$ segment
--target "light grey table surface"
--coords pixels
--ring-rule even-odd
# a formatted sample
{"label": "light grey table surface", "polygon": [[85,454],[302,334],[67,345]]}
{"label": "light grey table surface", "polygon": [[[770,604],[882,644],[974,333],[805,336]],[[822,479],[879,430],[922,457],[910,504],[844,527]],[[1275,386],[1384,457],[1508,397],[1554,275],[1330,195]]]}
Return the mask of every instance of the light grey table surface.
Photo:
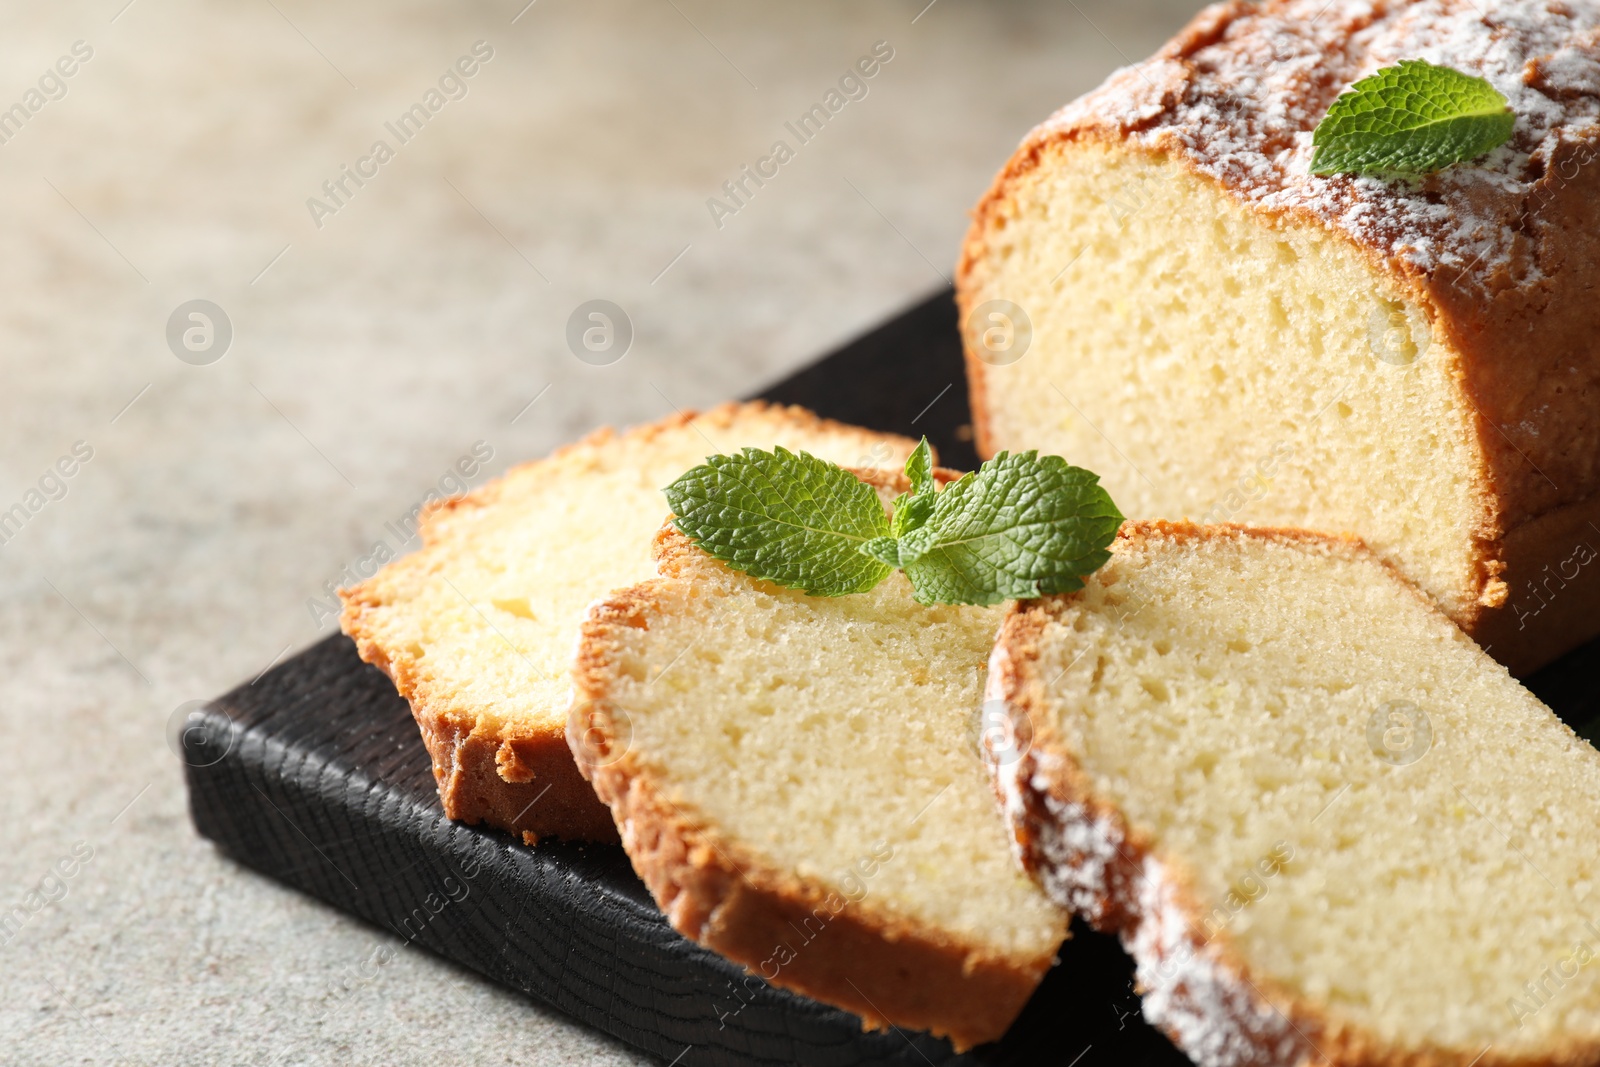
{"label": "light grey table surface", "polygon": [[[5,825],[0,857],[0,934],[0,1062],[11,1064],[648,1063],[618,1042],[414,949],[364,967],[391,937],[227,862],[192,831],[167,722],[179,704],[219,693],[331,630],[307,605],[477,442],[493,449],[489,475],[607,423],[631,423],[749,393],[946,282],[971,205],[1028,127],[1117,67],[1155,49],[1194,9],[1184,0],[735,4],[688,0],[313,4],[305,0],[67,0],[49,5],[9,1],[0,12],[0,109],[0,136],[0,512],[21,504],[27,518],[0,543],[0,795]],[[879,40],[894,57],[736,213],[715,220],[706,200],[761,156]],[[621,305],[635,329],[627,356],[605,367],[579,361],[565,342],[572,310],[595,297]],[[233,336],[220,360],[193,366],[168,348],[168,317],[196,297],[222,307]],[[404,145],[387,128],[480,41],[493,53]],[[394,153],[375,173],[315,220],[307,202],[384,139]],[[907,382],[932,398],[945,382]]]}

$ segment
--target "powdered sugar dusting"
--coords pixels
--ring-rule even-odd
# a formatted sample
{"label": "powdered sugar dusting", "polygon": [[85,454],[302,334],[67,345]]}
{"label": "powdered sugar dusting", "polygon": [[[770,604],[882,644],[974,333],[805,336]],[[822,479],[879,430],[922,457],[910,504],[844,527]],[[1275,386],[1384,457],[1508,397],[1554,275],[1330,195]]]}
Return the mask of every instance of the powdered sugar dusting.
{"label": "powdered sugar dusting", "polygon": [[[993,767],[1019,840],[1029,842],[1026,862],[1051,900],[1120,935],[1124,947],[1134,958],[1145,1019],[1165,1032],[1200,1067],[1244,1067],[1263,1064],[1289,1066],[1312,1061],[1313,1045],[1289,1019],[1265,1000],[1244,976],[1222,959],[1215,946],[1201,942],[1164,866],[1151,855],[1135,866],[1121,827],[1110,815],[1096,815],[1084,804],[1062,801],[1051,794],[1049,764],[1060,760],[1049,753],[1035,752],[1036,767],[1025,782],[1017,763]],[[1031,804],[1037,817],[1027,817]]]}
{"label": "powdered sugar dusting", "polygon": [[1049,817],[1047,829],[1032,836],[1032,861],[1046,894],[1056,903],[1098,924],[1108,920],[1112,881],[1119,857],[1118,849],[1120,837],[1117,826],[1107,817],[1097,817],[1084,805],[1057,800],[1048,794],[1049,770],[1042,767],[1027,783],[1028,790],[1041,801]]}
{"label": "powdered sugar dusting", "polygon": [[[1243,1067],[1266,1064],[1287,1067],[1312,1061],[1313,1044],[1288,1018],[1264,999],[1247,978],[1222,958],[1217,946],[1201,940],[1179,897],[1177,884],[1160,861],[1132,846],[1119,818],[1080,801],[1061,798],[1069,759],[1047,747],[1032,749],[1020,759],[1000,759],[985,745],[985,758],[1013,831],[1013,849],[1053,902],[1081,914],[1101,929],[1116,931],[1133,957],[1146,1020],[1165,1031],[1199,1067]],[[991,655],[984,698],[1001,702],[1016,732],[1027,714],[1008,691],[1015,680],[1010,653],[1002,638]]]}
{"label": "powdered sugar dusting", "polygon": [[[1049,781],[1062,770],[1061,760],[1049,751],[1031,750],[1019,757],[1000,759],[986,733],[982,750],[984,761],[990,771],[1006,817],[1012,829],[1013,851],[1022,866],[1039,879],[1048,897],[1056,903],[1098,921],[1106,917],[1099,911],[1110,897],[1109,875],[1117,859],[1115,827],[1108,822],[1098,825],[1090,812],[1080,805],[1064,805],[1050,794]],[[1013,678],[1009,648],[1000,640],[991,653],[985,688],[985,703],[998,702],[1011,725],[1011,735],[1032,734],[1026,711],[1008,698],[1008,684]],[[1053,827],[1066,827],[1061,833],[1034,838],[1028,804],[1030,800],[1045,805]]]}
{"label": "powdered sugar dusting", "polygon": [[1183,1051],[1201,1067],[1242,1067],[1246,1064],[1292,1065],[1311,1061],[1312,1045],[1286,1017],[1259,996],[1249,982],[1193,936],[1191,921],[1176,897],[1173,883],[1158,860],[1146,856],[1139,884],[1138,922],[1131,932],[1123,934],[1124,945],[1136,959],[1138,983],[1144,992],[1143,1009],[1147,1020],[1168,1032]]}
{"label": "powdered sugar dusting", "polygon": [[[1096,129],[1122,135],[1145,147],[1179,153],[1241,197],[1270,210],[1312,215],[1400,265],[1430,276],[1444,267],[1470,284],[1523,284],[1538,278],[1538,242],[1559,236],[1540,232],[1536,192],[1549,178],[1557,153],[1600,141],[1600,7],[1591,0],[1270,0],[1258,5],[1236,2],[1209,7],[1155,58],[1114,73],[1103,86],[1058,112],[1031,136],[1046,141],[1065,132]],[[1405,59],[1421,59],[1485,78],[1508,99],[1518,119],[1511,141],[1479,160],[1416,179],[1311,175],[1312,132],[1335,98],[1353,82]]]}
{"label": "powdered sugar dusting", "polygon": [[[1026,854],[1016,831],[1025,823],[1018,773],[1023,760],[1000,760],[987,731],[981,737],[980,751],[984,764],[989,771],[1008,826],[1013,829],[1010,839],[1011,851],[1019,866],[1026,868]],[[988,662],[984,693],[985,707],[999,701],[1007,717],[1012,716],[1012,706],[1005,700],[1006,681],[1011,661],[1009,651],[1003,642],[996,642]]]}

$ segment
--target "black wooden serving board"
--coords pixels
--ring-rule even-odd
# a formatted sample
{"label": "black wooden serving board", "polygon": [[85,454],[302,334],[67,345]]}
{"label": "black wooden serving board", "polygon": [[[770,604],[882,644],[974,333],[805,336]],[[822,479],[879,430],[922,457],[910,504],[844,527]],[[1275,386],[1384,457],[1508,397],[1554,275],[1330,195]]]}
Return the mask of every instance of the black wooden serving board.
{"label": "black wooden serving board", "polygon": [[[1185,1064],[1185,1060],[1139,1017],[1130,964],[1114,941],[1076,925],[1059,961],[1004,1040],[957,1057],[945,1041],[914,1032],[863,1033],[855,1016],[770,986],[672,931],[618,847],[547,842],[528,848],[504,833],[452,823],[442,815],[427,753],[406,704],[380,672],[360,662],[350,640],[335,634],[192,714],[181,734],[193,820],[198,831],[235,860],[675,1064],[862,1064]],[[949,292],[942,292],[763,393],[768,399],[805,405],[826,416],[909,435],[926,434],[950,467],[975,465],[955,311]],[[1573,724],[1588,724],[1600,710],[1600,642],[1574,653],[1529,681],[1530,687]]]}

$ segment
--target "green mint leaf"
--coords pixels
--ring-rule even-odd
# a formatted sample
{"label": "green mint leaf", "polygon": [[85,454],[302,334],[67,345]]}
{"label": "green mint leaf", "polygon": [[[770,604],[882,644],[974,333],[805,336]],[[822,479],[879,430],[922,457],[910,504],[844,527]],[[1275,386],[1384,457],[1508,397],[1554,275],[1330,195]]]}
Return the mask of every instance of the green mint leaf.
{"label": "green mint leaf", "polygon": [[866,555],[883,563],[892,568],[900,568],[901,560],[898,541],[893,535],[871,539],[860,546],[859,551]]}
{"label": "green mint leaf", "polygon": [[861,545],[889,535],[891,526],[875,490],[842,468],[808,455],[776,447],[772,453],[748,447],[738,456],[715,455],[664,489],[678,528],[712,556],[753,577],[820,596],[837,596],[868,591],[890,574],[889,565],[860,551]]}
{"label": "green mint leaf", "polygon": [[900,566],[905,567],[921,558],[934,545],[939,533],[938,528],[929,529],[925,523],[911,531],[899,539],[899,550]]}
{"label": "green mint leaf", "polygon": [[891,525],[891,535],[896,538],[900,538],[923,526],[932,515],[937,496],[935,489],[921,495],[902,494],[895,500]]}
{"label": "green mint leaf", "polygon": [[1123,518],[1093,473],[1069,465],[1060,456],[1044,456],[1032,451],[1016,454],[1001,453],[978,470],[947,486],[935,496],[935,510],[925,525],[900,539],[899,557],[920,603],[996,604],[1003,600],[1074,591],[1082,587],[1082,577],[1101,567]]}
{"label": "green mint leaf", "polygon": [[1427,174],[1480,157],[1509,139],[1516,121],[1507,99],[1486,80],[1419,60],[1407,60],[1360,80],[1336,100],[1313,133],[1312,174]]}
{"label": "green mint leaf", "polygon": [[932,513],[938,484],[932,473],[931,450],[925,436],[908,459],[903,472],[913,488],[911,492],[899,495],[894,503],[891,530],[892,537],[900,538],[924,525]]}
{"label": "green mint leaf", "polygon": [[912,496],[920,496],[937,491],[937,485],[932,473],[932,460],[931,449],[925,436],[923,437],[906,462],[904,473],[911,485]]}

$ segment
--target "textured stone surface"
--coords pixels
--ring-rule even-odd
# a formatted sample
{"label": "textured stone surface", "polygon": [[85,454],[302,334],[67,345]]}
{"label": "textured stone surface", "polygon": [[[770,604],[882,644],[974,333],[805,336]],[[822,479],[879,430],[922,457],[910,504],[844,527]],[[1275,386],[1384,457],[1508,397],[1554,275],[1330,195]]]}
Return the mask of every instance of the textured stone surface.
{"label": "textured stone surface", "polygon": [[[944,282],[971,204],[1029,126],[1122,62],[1144,56],[1182,23],[1191,5],[1161,0],[1001,6],[940,0],[913,22],[923,4],[811,4],[793,10],[691,1],[603,4],[509,3],[347,5],[73,1],[0,10],[0,108],[9,107],[81,39],[94,54],[0,149],[0,185],[7,207],[0,258],[0,511],[20,502],[79,440],[94,454],[0,549],[1,917],[20,907],[21,928],[0,935],[0,1039],[9,1063],[624,1063],[639,1056],[537,1005],[409,948],[375,969],[367,962],[400,942],[221,860],[190,830],[166,724],[179,704],[218,693],[321,634],[306,603],[378,543],[404,547],[389,528],[478,441],[492,447],[491,473],[607,422],[632,422],[750,392]],[[880,38],[894,60],[719,231],[704,201],[751,162]],[[358,157],[478,39],[495,55],[320,231],[304,202]],[[635,326],[631,351],[609,367],[582,364],[565,346],[567,316],[592,297],[616,301]],[[181,363],[166,346],[167,317],[193,297],[216,301],[234,324],[231,349],[211,366]],[[80,840],[94,857],[44,888],[57,899],[31,913],[27,897]],[[946,382],[908,382],[932,399]]]}

